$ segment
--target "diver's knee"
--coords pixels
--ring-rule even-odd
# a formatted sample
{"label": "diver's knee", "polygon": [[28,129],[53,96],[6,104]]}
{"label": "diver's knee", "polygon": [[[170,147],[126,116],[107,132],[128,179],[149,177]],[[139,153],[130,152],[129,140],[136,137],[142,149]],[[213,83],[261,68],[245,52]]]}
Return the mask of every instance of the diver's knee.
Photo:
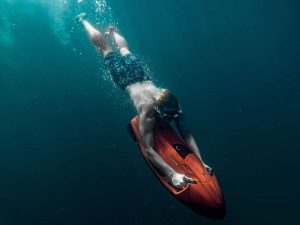
{"label": "diver's knee", "polygon": [[124,56],[130,54],[131,54],[131,53],[127,47],[123,47],[119,49],[121,55]]}

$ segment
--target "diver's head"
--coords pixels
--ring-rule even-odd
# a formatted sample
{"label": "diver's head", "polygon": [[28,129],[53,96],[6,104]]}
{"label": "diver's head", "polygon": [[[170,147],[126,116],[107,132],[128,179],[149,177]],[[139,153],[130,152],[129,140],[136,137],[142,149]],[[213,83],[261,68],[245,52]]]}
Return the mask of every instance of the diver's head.
{"label": "diver's head", "polygon": [[168,90],[164,90],[159,96],[153,99],[154,101],[153,108],[159,118],[167,122],[169,122],[173,119],[179,117],[182,112],[179,105],[178,101],[174,95]]}

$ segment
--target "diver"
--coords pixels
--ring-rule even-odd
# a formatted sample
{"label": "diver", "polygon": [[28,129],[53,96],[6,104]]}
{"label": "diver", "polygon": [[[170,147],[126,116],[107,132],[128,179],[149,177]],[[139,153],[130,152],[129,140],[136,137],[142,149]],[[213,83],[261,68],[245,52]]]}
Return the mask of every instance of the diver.
{"label": "diver", "polygon": [[[107,32],[102,33],[91,25],[85,18],[87,13],[81,13],[75,19],[82,24],[87,33],[90,40],[95,46],[97,51],[103,56],[105,66],[111,75],[114,82],[122,89],[128,93],[136,109],[140,119],[139,128],[140,133],[145,150],[146,156],[150,162],[164,173],[170,180],[174,187],[178,188],[186,186],[189,183],[197,183],[193,179],[183,174],[178,173],[172,168],[158,155],[154,149],[154,136],[153,131],[155,126],[160,123],[168,123],[174,121],[181,136],[198,157],[203,162],[199,149],[194,138],[185,125],[185,119],[179,104],[176,98],[169,90],[159,88],[155,86],[149,75],[143,67],[139,58],[130,52],[126,40],[120,35],[115,27],[110,26]],[[116,44],[119,52],[113,51],[106,40],[109,36],[112,38]],[[212,169],[204,163],[206,168],[211,175]]]}

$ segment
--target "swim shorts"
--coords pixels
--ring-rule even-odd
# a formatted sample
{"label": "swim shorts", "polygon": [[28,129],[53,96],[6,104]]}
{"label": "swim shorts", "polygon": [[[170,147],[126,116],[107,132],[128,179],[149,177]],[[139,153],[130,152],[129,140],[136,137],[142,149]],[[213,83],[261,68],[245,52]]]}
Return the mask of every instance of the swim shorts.
{"label": "swim shorts", "polygon": [[126,87],[137,82],[151,80],[150,76],[146,72],[140,59],[131,53],[124,56],[120,56],[119,54],[115,52],[111,52],[105,57],[104,62],[106,68],[107,68],[111,75],[114,82],[124,90],[126,89]]}

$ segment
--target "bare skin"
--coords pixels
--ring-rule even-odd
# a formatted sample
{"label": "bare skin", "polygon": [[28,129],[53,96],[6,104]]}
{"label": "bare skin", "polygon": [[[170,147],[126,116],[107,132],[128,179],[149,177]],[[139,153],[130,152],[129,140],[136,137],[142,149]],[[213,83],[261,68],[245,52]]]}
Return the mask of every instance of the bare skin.
{"label": "bare skin", "polygon": [[[164,90],[155,86],[152,81],[144,81],[135,83],[127,87],[126,91],[132,100],[140,119],[139,128],[143,144],[145,148],[146,156],[150,162],[162,171],[163,171],[166,176],[169,177],[175,187],[179,188],[185,186],[189,183],[197,183],[193,179],[178,173],[161,158],[154,149],[154,136],[153,132],[154,128],[158,122],[153,109],[153,98],[160,95]],[[105,35],[93,27],[89,22],[84,19],[85,14],[80,14],[78,17],[78,21],[82,23],[90,39],[100,53],[104,58],[108,53],[112,52],[112,48],[108,44],[105,38],[108,34],[112,37],[116,44],[121,55],[124,56],[131,53],[126,42],[125,38],[120,35],[114,27],[109,27]],[[175,119],[175,123],[182,137],[193,151],[197,154],[198,157],[202,160],[199,149],[193,137],[185,125],[185,121],[183,115]]]}

